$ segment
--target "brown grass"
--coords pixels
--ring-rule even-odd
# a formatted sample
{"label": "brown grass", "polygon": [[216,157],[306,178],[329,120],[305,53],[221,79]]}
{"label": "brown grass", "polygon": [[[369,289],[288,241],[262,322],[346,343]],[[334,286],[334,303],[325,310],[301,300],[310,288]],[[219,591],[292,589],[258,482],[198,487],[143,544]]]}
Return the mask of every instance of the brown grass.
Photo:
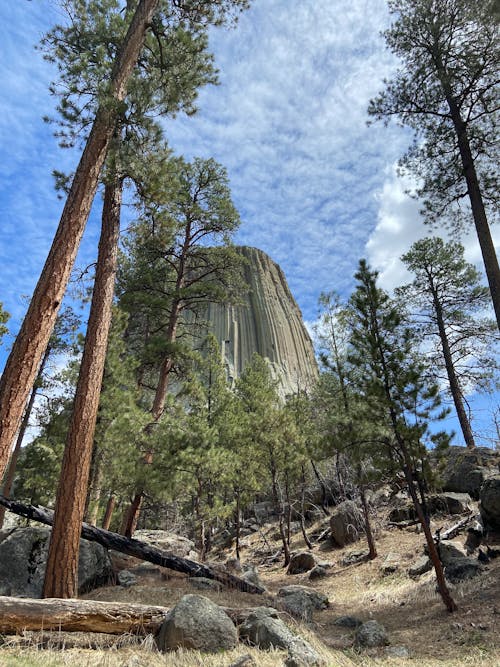
{"label": "brown grass", "polygon": [[[500,559],[491,562],[480,577],[453,587],[453,594],[460,609],[449,615],[436,592],[433,574],[429,573],[414,581],[406,575],[407,568],[422,551],[424,538],[413,529],[378,530],[377,539],[378,557],[375,561],[343,567],[340,562],[345,553],[364,545],[359,543],[341,550],[314,548],[318,559],[334,563],[326,578],[310,583],[306,575],[288,576],[279,564],[259,567],[260,575],[270,594],[256,596],[235,591],[200,592],[192,588],[184,577],[166,570],[142,577],[139,585],[130,588],[112,587],[97,589],[84,597],[99,600],[137,602],[171,607],[187,592],[204,594],[221,606],[241,608],[272,604],[273,596],[281,586],[294,583],[311,586],[328,595],[331,608],[315,613],[314,622],[308,626],[287,620],[303,636],[312,643],[328,665],[335,667],[374,667],[382,663],[392,667],[414,664],[420,667],[500,667]],[[59,667],[63,665],[97,667],[228,667],[240,656],[250,653],[258,667],[282,666],[286,655],[283,651],[261,652],[243,645],[232,651],[212,656],[192,651],[180,651],[165,655],[159,654],[151,637],[144,639],[91,635],[67,635],[30,633],[22,637],[8,638],[0,651],[0,667]],[[386,626],[393,646],[406,646],[412,659],[389,658],[382,649],[357,654],[352,647],[352,633],[333,624],[336,618],[345,614],[357,616],[363,620],[374,619]],[[400,553],[402,565],[399,572],[385,577],[381,572],[380,565],[389,552]],[[249,538],[242,558],[251,561],[261,537],[256,535]],[[293,548],[304,548],[298,535],[294,540]]]}

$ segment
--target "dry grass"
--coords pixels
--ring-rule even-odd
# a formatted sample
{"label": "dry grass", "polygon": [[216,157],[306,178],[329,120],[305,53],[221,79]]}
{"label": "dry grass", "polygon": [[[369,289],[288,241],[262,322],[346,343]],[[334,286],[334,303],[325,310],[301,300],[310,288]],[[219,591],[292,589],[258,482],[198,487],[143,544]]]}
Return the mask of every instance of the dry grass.
{"label": "dry grass", "polygon": [[[268,596],[258,596],[232,591],[202,593],[221,606],[242,608],[272,604],[272,597],[281,586],[296,583],[312,586],[329,596],[331,607],[316,613],[312,624],[307,626],[288,621],[306,639],[312,643],[327,665],[333,667],[374,667],[384,663],[390,667],[401,667],[413,664],[423,667],[500,667],[500,562],[492,561],[481,577],[452,588],[459,607],[458,613],[448,614],[436,592],[433,574],[429,573],[414,582],[406,574],[407,566],[422,552],[423,538],[413,530],[390,529],[378,532],[377,541],[379,556],[375,561],[344,567],[339,564],[344,554],[360,545],[354,545],[343,550],[324,549],[317,552],[318,559],[334,563],[327,577],[311,583],[306,575],[288,576],[278,564],[260,567],[260,575],[269,592]],[[212,656],[193,651],[180,651],[164,655],[157,653],[152,637],[140,641],[136,638],[90,635],[29,633],[23,637],[9,638],[0,651],[0,667],[59,667],[65,665],[95,667],[228,667],[239,657],[250,653],[258,667],[282,667],[286,653],[281,651],[263,652],[244,646],[229,652]],[[197,592],[182,575],[161,571],[141,578],[140,585],[129,588],[113,587],[101,588],[85,596],[97,600],[139,602],[171,607],[187,592]],[[335,619],[344,614],[357,616],[363,620],[374,619],[386,626],[393,646],[406,646],[410,653],[410,660],[388,657],[383,649],[357,654],[352,647],[352,633],[333,624]],[[381,574],[380,565],[387,553],[400,553],[402,564],[400,571],[387,577]],[[251,560],[260,539],[258,535],[248,539],[244,559]],[[293,548],[303,548],[300,538],[296,536]]]}

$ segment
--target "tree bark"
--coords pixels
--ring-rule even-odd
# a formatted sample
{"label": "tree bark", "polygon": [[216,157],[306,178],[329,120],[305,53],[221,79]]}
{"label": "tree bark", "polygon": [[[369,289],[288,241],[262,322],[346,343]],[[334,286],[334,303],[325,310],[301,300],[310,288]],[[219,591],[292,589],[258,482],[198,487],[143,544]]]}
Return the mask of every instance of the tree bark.
{"label": "tree bark", "polygon": [[366,536],[369,549],[369,559],[372,560],[377,557],[377,553],[372,531],[367,501],[364,486],[360,483],[360,497],[362,505],[364,517]]}
{"label": "tree bark", "polygon": [[447,586],[442,565],[437,548],[432,535],[429,524],[417,496],[412,477],[409,463],[405,460],[404,472],[410,495],[416,511],[417,516],[422,526],[426,540],[430,558],[433,564],[436,576],[438,590],[447,609],[451,613],[457,610],[457,606],[452,597]]}
{"label": "tree bark", "polygon": [[[121,535],[83,523],[81,527],[81,537],[85,539],[99,543],[107,549],[112,549],[154,564],[196,577],[204,577],[216,580],[231,588],[254,594],[263,594],[264,589],[226,572],[215,570],[206,565],[170,554],[135,539],[129,539]],[[33,506],[10,500],[0,496],[0,505],[4,505],[10,511],[21,516],[49,525],[53,525],[53,513],[45,508],[38,506]]]}
{"label": "tree bark", "polygon": [[113,492],[109,495],[107,503],[103,520],[102,527],[105,530],[109,530],[113,513],[116,503],[116,498]]}
{"label": "tree bark", "polygon": [[169,610],[163,607],[89,600],[31,599],[7,597],[0,597],[0,633],[20,633],[25,631],[92,632],[96,633],[145,635],[158,632]]}
{"label": "tree bark", "polygon": [[[8,498],[10,495],[15,476],[19,456],[22,444],[31,415],[39,386],[39,382],[46,364],[51,352],[50,345],[46,349],[27,405],[24,414],[16,441],[3,482],[2,495]],[[0,506],[0,530],[3,526],[5,517],[5,507]]]}
{"label": "tree bark", "polygon": [[462,398],[462,394],[456,374],[445,326],[442,307],[434,286],[432,288],[434,307],[440,340],[450,389],[461,428],[466,445],[470,449],[475,449],[475,443],[470,423],[465,410]]}
{"label": "tree bark", "polygon": [[37,374],[43,354],[47,347],[69,278],[98,184],[99,175],[105,159],[119,112],[120,102],[125,99],[127,82],[137,61],[148,26],[159,4],[159,0],[140,0],[114,64],[109,88],[110,98],[98,107],[92,128],[73,180],[54,240],[19,333],[15,341],[0,380],[0,477],[4,474],[12,444],[22,417],[22,413]]}
{"label": "tree bark", "polygon": [[500,269],[487,218],[478,177],[467,131],[467,126],[462,117],[447,75],[446,69],[438,52],[435,58],[437,71],[446,99],[455,131],[473,217],[485,268],[486,274],[497,321],[497,325],[500,331]]}
{"label": "tree bark", "polygon": [[96,421],[112,312],[115,279],[117,267],[122,183],[118,180],[106,186],[105,190],[101,231],[95,281],[84,349],[69,430],[63,457],[60,479],[56,499],[53,530],[51,535],[43,591],[43,597],[73,598],[77,596],[78,584],[78,565],[80,530],[84,514]]}

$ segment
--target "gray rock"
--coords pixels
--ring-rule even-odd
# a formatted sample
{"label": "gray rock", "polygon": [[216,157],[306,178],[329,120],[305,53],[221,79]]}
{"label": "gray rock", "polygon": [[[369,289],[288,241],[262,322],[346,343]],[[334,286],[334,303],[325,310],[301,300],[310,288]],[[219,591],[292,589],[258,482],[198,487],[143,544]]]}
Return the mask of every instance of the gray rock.
{"label": "gray rock", "polygon": [[131,572],[127,570],[121,570],[117,576],[117,581],[120,586],[127,588],[137,584],[137,577]]}
{"label": "gray rock", "polygon": [[392,574],[398,571],[401,565],[401,555],[396,553],[388,553],[381,565],[381,570],[384,575]]}
{"label": "gray rock", "polygon": [[484,482],[480,490],[480,511],[482,519],[486,527],[496,530],[500,530],[500,475],[497,474]]}
{"label": "gray rock", "polygon": [[463,559],[466,555],[464,548],[460,542],[456,541],[443,540],[439,543],[438,547],[438,551],[440,556],[441,561],[444,566],[450,564],[458,559]]}
{"label": "gray rock", "polygon": [[157,638],[157,644],[160,651],[165,651],[180,648],[194,649],[211,653],[233,649],[237,644],[238,638],[236,628],[229,616],[219,607],[208,599],[198,595],[185,595],[166,616]]}
{"label": "gray rock", "polygon": [[337,546],[342,547],[359,539],[359,535],[364,532],[364,521],[361,509],[358,504],[353,501],[348,500],[339,504],[334,510],[330,520],[330,527],[332,539]]}
{"label": "gray rock", "polygon": [[263,650],[275,648],[289,650],[287,665],[301,667],[305,665],[319,665],[323,662],[314,649],[302,638],[294,634],[279,617],[276,610],[262,607],[252,611],[240,627],[240,638],[245,641]]}
{"label": "gray rock", "polygon": [[264,588],[259,576],[256,566],[249,564],[245,564],[243,568],[243,572],[239,576],[244,580],[251,584]]}
{"label": "gray rock", "polygon": [[309,578],[311,580],[315,580],[323,578],[327,576],[328,575],[328,571],[326,567],[322,565],[318,564],[310,570],[308,579]]}
{"label": "gray rock", "polygon": [[369,560],[369,551],[364,549],[358,550],[349,552],[342,558],[341,563],[343,566],[347,566],[355,564]]}
{"label": "gray rock", "polygon": [[418,577],[432,569],[432,563],[428,556],[421,556],[409,567],[408,571],[409,577]]}
{"label": "gray rock", "polygon": [[285,667],[318,667],[325,664],[323,660],[312,647],[312,646],[299,637],[288,647],[289,654],[284,663]]}
{"label": "gray rock", "polygon": [[302,586],[297,586],[294,585],[281,588],[278,592],[277,599],[281,608],[295,618],[308,622],[312,620],[313,611],[316,610],[326,609],[329,605],[329,601],[327,597],[313,589]]}
{"label": "gray rock", "polygon": [[192,587],[198,590],[209,590],[219,592],[222,590],[223,586],[220,582],[210,579],[203,577],[190,577],[189,582]]}
{"label": "gray rock", "polygon": [[303,573],[312,570],[315,566],[317,564],[314,555],[310,552],[301,552],[291,555],[290,561],[287,572],[289,575],[293,575]]}
{"label": "gray rock", "polygon": [[470,450],[465,447],[452,446],[445,452],[445,466],[442,476],[442,482],[443,490],[470,494],[474,499],[478,499],[481,486],[486,479],[498,473],[498,463],[500,458],[497,451],[487,448],[477,448]]}
{"label": "gray rock", "polygon": [[482,569],[481,565],[477,560],[467,557],[455,559],[444,567],[444,575],[447,580],[452,583],[458,583],[475,577],[481,573]]}
{"label": "gray rock", "polygon": [[389,514],[389,521],[394,523],[398,523],[406,521],[411,521],[415,520],[416,516],[415,508],[412,503],[407,503],[404,505],[392,508]]}
{"label": "gray rock", "polygon": [[[13,528],[0,544],[0,587],[9,588],[12,596],[37,598],[41,598],[45,572],[50,532],[50,528],[46,527]],[[106,550],[99,544],[85,540],[81,540],[80,544],[78,577],[79,593],[85,592],[112,579],[113,573],[110,559]]]}
{"label": "gray rock", "polygon": [[369,648],[383,646],[389,644],[389,640],[388,635],[384,627],[375,620],[370,620],[358,627],[355,634],[355,645],[359,647]]}
{"label": "gray rock", "polygon": [[272,610],[275,614],[268,614],[263,611],[264,608],[259,608],[250,614],[240,627],[240,639],[246,641],[252,645],[264,650],[275,648],[287,649],[289,645],[293,642],[295,636],[282,620],[278,618],[276,610]]}
{"label": "gray rock", "polygon": [[289,585],[279,589],[277,595],[279,599],[285,598],[294,595],[301,595],[311,600],[314,609],[319,610],[327,609],[330,605],[328,597],[322,593],[312,588],[299,585]]}
{"label": "gray rock", "polygon": [[297,376],[306,387],[312,385],[317,380],[318,372],[313,345],[303,322],[300,310],[289,289],[283,271],[270,257],[261,250],[249,247],[238,247],[237,251],[247,260],[244,269],[244,279],[249,289],[242,294],[242,305],[238,306],[211,303],[206,318],[201,313],[201,319],[207,319],[207,332],[212,331],[220,343],[223,362],[227,369],[230,381],[235,381],[255,352],[267,359],[272,376],[277,380],[277,391],[284,397],[296,392]]}
{"label": "gray rock", "polygon": [[350,628],[353,629],[357,628],[363,624],[363,621],[353,616],[346,615],[338,618],[334,621],[334,625],[346,628]]}
{"label": "gray rock", "polygon": [[472,499],[469,493],[450,492],[436,494],[429,497],[428,502],[429,511],[433,514],[440,513],[445,513],[454,515],[464,513],[470,510],[472,501]]}
{"label": "gray rock", "polygon": [[180,557],[189,557],[190,552],[194,550],[194,542],[186,538],[171,532],[162,530],[153,530],[141,529],[134,532],[134,539],[142,541],[161,550],[168,552]]}
{"label": "gray rock", "polygon": [[404,646],[400,645],[401,646],[390,646],[386,647],[385,652],[388,657],[394,658],[407,659],[410,657],[410,653],[408,649]]}

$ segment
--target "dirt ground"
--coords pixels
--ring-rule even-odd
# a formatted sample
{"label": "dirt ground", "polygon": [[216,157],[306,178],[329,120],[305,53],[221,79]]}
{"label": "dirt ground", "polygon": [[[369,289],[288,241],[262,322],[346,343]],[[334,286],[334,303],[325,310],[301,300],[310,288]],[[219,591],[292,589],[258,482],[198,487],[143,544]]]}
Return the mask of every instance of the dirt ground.
{"label": "dirt ground", "polygon": [[[378,528],[376,537],[378,556],[376,560],[345,566],[341,563],[346,554],[364,548],[363,540],[339,550],[324,542],[313,549],[318,561],[331,563],[326,577],[310,582],[307,574],[288,576],[279,562],[267,563],[265,557],[277,549],[278,543],[273,538],[277,527],[265,526],[260,532],[246,538],[241,561],[256,563],[262,583],[269,592],[260,596],[229,590],[218,592],[195,590],[184,575],[158,568],[141,575],[138,584],[129,588],[110,586],[97,589],[85,595],[88,599],[142,603],[172,607],[186,592],[205,595],[221,606],[243,609],[262,605],[273,606],[273,598],[281,586],[292,584],[311,586],[329,597],[330,608],[314,613],[313,622],[308,625],[285,619],[318,650],[327,664],[336,667],[415,664],[423,667],[500,666],[500,557],[489,562],[479,576],[467,582],[449,586],[459,610],[452,614],[448,613],[435,589],[434,573],[430,572],[413,581],[406,570],[423,552],[424,538],[415,528]],[[139,646],[136,639],[91,635],[67,635],[55,637],[47,632],[43,640],[35,632],[23,637],[8,638],[0,650],[0,667],[79,665],[93,665],[129,667],[197,667],[226,667],[246,653],[253,656],[256,667],[283,665],[284,652],[264,653],[242,646],[236,651],[214,657],[188,652],[166,656],[156,653],[151,638]],[[389,657],[383,648],[358,653],[353,649],[352,632],[333,623],[341,615],[357,616],[362,620],[375,619],[386,627],[393,647],[405,646],[410,658]],[[401,557],[399,570],[389,575],[382,574],[381,565],[387,555],[396,553]],[[433,527],[447,527],[458,520],[454,517],[435,521]],[[295,536],[291,549],[302,550],[304,546],[301,536]],[[49,642],[54,646],[63,646],[65,650],[46,650]],[[234,555],[225,551],[219,554],[221,560]],[[498,540],[491,539],[490,545],[499,547]],[[463,534],[454,539],[463,543]]]}

